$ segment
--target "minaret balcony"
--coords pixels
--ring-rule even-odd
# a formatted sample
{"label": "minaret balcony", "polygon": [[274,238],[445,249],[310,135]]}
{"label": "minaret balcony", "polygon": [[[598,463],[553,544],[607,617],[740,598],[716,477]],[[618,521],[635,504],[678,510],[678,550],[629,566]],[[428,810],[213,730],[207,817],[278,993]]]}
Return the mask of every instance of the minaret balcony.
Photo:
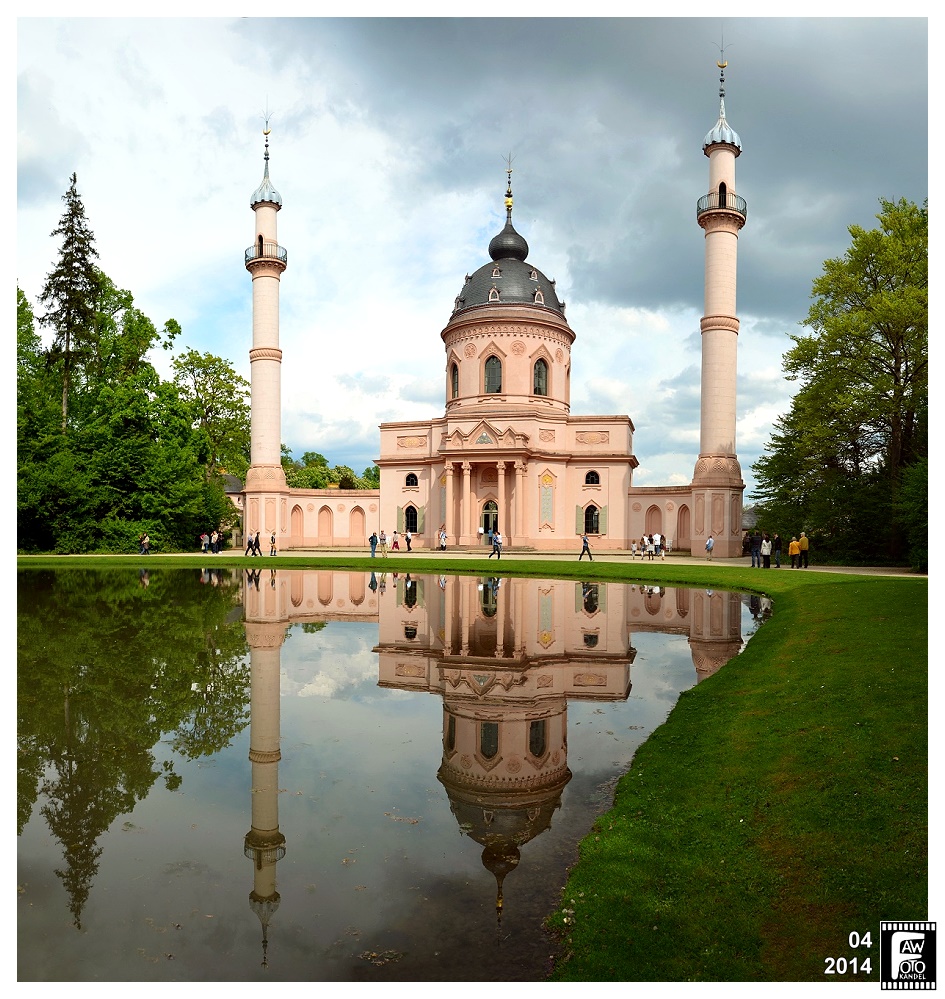
{"label": "minaret balcony", "polygon": [[265,261],[269,260],[281,262],[283,265],[287,264],[287,250],[283,247],[274,242],[268,241],[261,241],[254,245],[247,248],[245,252],[245,265],[249,265],[252,261]]}
{"label": "minaret balcony", "polygon": [[730,211],[740,216],[744,222],[747,218],[747,204],[744,198],[732,193],[727,193],[722,196],[717,192],[701,197],[697,203],[697,219],[709,211]]}

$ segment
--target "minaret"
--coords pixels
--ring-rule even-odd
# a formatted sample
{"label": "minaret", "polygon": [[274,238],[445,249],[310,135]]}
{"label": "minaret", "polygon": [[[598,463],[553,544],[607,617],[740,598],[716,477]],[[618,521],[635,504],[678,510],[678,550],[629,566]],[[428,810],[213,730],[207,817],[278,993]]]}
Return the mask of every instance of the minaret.
{"label": "minaret", "polygon": [[252,276],[253,298],[253,343],[250,351],[251,373],[251,462],[245,485],[244,531],[276,532],[278,545],[288,533],[287,484],[281,461],[281,350],[279,346],[279,300],[280,278],[287,265],[287,252],[277,242],[277,214],[282,206],[282,199],[271,183],[269,175],[269,124],[267,115],[265,131],[264,178],[251,197],[251,206],[255,214],[255,241],[245,252],[245,266]]}
{"label": "minaret", "polygon": [[697,221],[705,232],[705,291],[704,314],[701,320],[702,349],[700,449],[693,476],[692,551],[701,554],[708,534],[714,536],[716,558],[741,556],[741,516],[744,485],[735,446],[737,350],[739,323],[736,313],[736,273],[738,233],[746,222],[746,201],[735,193],[735,161],[741,151],[741,140],[726,120],[724,100],[724,70],[728,63],[720,59],[720,109],[718,121],[705,137],[703,151],[709,160],[709,193],[697,202]]}

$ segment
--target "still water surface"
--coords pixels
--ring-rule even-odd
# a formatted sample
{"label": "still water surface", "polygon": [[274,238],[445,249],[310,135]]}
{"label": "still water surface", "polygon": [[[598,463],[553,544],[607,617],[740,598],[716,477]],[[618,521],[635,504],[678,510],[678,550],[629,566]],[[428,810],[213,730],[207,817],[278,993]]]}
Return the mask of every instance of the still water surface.
{"label": "still water surface", "polygon": [[679,694],[735,656],[771,610],[756,598],[727,593],[574,582],[267,569],[256,572],[157,569],[153,572],[19,571],[18,576],[18,978],[22,981],[537,981],[551,968],[553,945],[541,925],[556,904],[578,842],[609,802],[638,745],[667,717]]}

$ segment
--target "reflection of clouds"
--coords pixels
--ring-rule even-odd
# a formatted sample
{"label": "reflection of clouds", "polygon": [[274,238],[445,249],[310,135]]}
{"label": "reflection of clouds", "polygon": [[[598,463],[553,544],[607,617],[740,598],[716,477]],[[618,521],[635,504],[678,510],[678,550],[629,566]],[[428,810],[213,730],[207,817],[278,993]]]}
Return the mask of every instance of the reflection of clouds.
{"label": "reflection of clouds", "polygon": [[281,693],[283,697],[349,697],[360,687],[376,688],[378,676],[378,659],[373,650],[378,641],[378,627],[376,623],[347,622],[329,622],[323,629],[313,634],[303,632],[302,625],[293,625],[289,630],[289,637],[282,647],[281,660]]}

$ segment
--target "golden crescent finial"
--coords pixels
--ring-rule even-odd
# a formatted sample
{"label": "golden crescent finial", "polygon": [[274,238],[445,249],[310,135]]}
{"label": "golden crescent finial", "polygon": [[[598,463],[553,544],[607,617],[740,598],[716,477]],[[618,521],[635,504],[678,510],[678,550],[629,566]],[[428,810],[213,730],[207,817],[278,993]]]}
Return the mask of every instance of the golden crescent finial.
{"label": "golden crescent finial", "polygon": [[717,62],[717,64],[718,68],[722,69],[726,68],[728,64],[726,59],[726,61],[721,61]]}

